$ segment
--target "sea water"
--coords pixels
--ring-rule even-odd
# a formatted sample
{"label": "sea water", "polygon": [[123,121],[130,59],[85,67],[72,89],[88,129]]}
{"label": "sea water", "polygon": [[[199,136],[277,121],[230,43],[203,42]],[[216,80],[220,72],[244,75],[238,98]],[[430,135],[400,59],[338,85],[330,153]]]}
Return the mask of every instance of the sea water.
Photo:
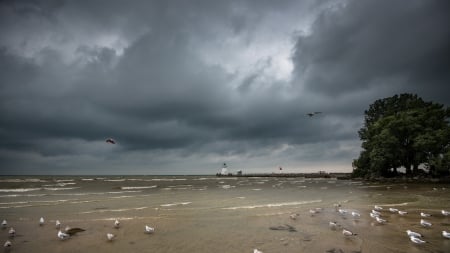
{"label": "sea water", "polygon": [[[235,253],[252,252],[256,248],[265,253],[279,252],[450,252],[450,240],[442,237],[442,230],[450,231],[450,218],[441,214],[441,210],[450,210],[450,188],[442,184],[432,184],[402,183],[392,184],[330,179],[259,177],[171,176],[62,176],[18,177],[0,177],[0,220],[7,220],[8,226],[0,230],[0,241],[2,245],[7,239],[12,242],[11,252],[100,252],[220,252]],[[60,220],[62,231],[66,226],[85,229],[63,242],[57,236],[56,220]],[[410,241],[406,234],[407,229],[421,233],[428,243],[417,245]],[[381,225],[368,215],[375,205],[383,207],[382,218],[388,221]],[[434,224],[428,229],[420,225],[420,212],[431,213],[431,217],[423,218]],[[389,207],[409,212],[404,216],[389,212]],[[353,231],[357,236],[346,237],[341,233],[344,228]],[[155,228],[153,235],[144,233],[145,224]],[[14,227],[17,236],[10,238],[8,232],[9,227]],[[106,232],[117,235],[113,241],[107,241]],[[114,222],[117,218],[121,223],[119,228],[114,228]],[[331,220],[339,225],[334,229],[329,226]],[[351,211],[359,212],[361,217],[352,217]],[[39,225],[40,216],[46,220],[43,226]]]}

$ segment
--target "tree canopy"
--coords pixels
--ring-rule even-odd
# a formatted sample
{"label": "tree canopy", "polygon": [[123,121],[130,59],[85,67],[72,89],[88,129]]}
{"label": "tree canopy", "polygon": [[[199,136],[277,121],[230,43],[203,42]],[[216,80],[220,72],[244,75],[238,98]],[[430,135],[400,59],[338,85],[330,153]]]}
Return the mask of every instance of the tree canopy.
{"label": "tree canopy", "polygon": [[[353,161],[353,175],[359,177],[367,177],[380,176],[387,177],[399,175],[398,168],[404,168],[406,175],[411,176],[426,172],[433,176],[449,175],[450,166],[450,128],[449,124],[450,108],[445,108],[443,105],[431,102],[426,102],[414,94],[402,94],[374,101],[365,112],[364,126],[358,131],[362,144],[362,150],[359,157]],[[425,170],[418,169],[423,167]]]}

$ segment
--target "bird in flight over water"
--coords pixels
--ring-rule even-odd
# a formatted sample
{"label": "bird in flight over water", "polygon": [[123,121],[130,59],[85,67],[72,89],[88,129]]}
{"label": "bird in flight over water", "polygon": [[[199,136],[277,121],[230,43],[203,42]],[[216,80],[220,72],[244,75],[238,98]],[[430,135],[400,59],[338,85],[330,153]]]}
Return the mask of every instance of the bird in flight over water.
{"label": "bird in flight over water", "polygon": [[116,144],[115,140],[111,138],[109,138],[105,141],[108,143],[112,144]]}
{"label": "bird in flight over water", "polygon": [[323,112],[312,112],[305,114],[310,117],[314,116],[314,115],[322,113]]}

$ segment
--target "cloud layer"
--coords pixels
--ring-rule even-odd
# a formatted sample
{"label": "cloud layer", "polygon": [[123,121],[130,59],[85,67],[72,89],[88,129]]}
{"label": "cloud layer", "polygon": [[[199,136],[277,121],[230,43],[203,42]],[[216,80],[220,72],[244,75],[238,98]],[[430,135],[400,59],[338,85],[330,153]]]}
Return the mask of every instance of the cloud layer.
{"label": "cloud layer", "polygon": [[[376,99],[412,91],[427,100],[449,105],[449,46],[450,30],[446,24],[450,7],[445,1],[279,1],[185,1],[178,2],[156,1],[137,1],[125,6],[120,1],[60,2],[36,1],[14,2],[5,1],[0,4],[0,122],[0,166],[4,174],[215,174],[223,162],[228,162],[231,169],[242,169],[246,172],[271,172],[282,166],[288,171],[351,171],[351,161],[358,156],[360,148],[357,132],[362,123],[364,110]],[[110,136],[116,139],[117,145],[109,145],[103,141]],[[305,114],[312,111],[323,111],[318,115],[310,118]]]}

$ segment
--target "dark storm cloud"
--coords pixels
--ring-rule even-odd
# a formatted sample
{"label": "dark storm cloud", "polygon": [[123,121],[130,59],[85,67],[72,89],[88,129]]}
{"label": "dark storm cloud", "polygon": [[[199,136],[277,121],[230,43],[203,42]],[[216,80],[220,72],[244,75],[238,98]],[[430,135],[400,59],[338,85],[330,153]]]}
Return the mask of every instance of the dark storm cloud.
{"label": "dark storm cloud", "polygon": [[[103,173],[141,173],[212,173],[204,170],[227,161],[250,170],[277,168],[281,163],[295,168],[332,166],[347,169],[359,151],[357,132],[362,123],[363,112],[373,100],[400,92],[419,91],[428,99],[446,101],[444,91],[449,80],[448,73],[448,28],[441,23],[448,17],[448,3],[428,1],[399,2],[367,1],[137,1],[125,5],[120,1],[22,1],[7,1],[0,4],[0,130],[0,166],[5,169],[4,173]],[[117,139],[117,145],[106,144],[104,140],[110,137]],[[324,111],[311,119],[305,114],[312,111]],[[417,39],[418,33],[428,39]]]}
{"label": "dark storm cloud", "polygon": [[442,96],[450,91],[448,84],[450,80],[449,67],[450,29],[448,25],[450,6],[447,1],[417,1],[399,1],[351,1],[334,9],[322,13],[317,19],[312,27],[311,34],[300,36],[295,46],[294,62],[296,78],[304,80],[307,90],[328,95],[340,95],[355,91],[367,89],[378,86],[389,85],[392,91],[402,91],[417,92],[432,99],[438,98],[441,103],[449,104],[448,96]]}

